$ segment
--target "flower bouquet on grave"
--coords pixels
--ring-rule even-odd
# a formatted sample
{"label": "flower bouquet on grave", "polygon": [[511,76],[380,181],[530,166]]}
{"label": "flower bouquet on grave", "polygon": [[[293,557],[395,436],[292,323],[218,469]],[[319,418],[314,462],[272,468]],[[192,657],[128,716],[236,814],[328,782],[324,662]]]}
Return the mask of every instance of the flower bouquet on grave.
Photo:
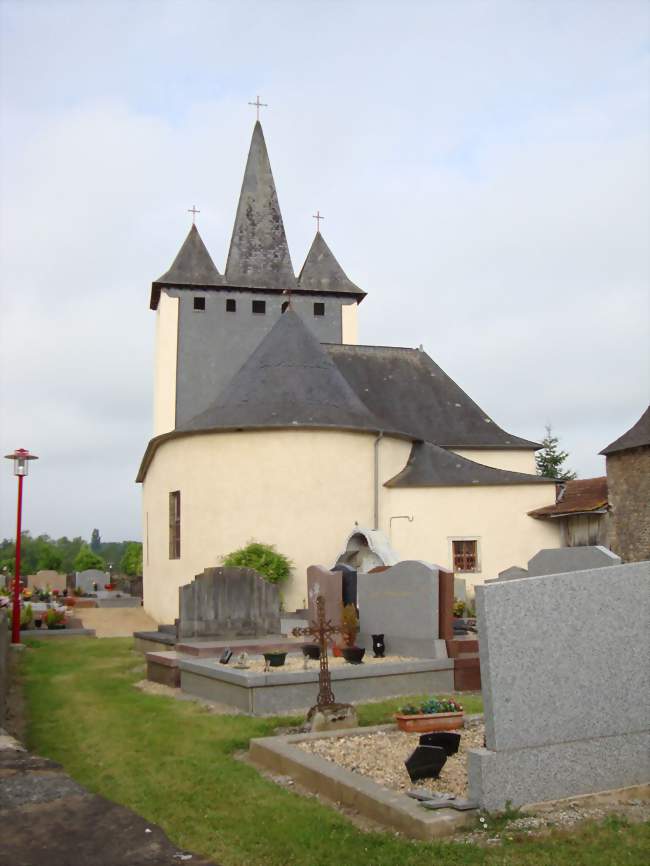
{"label": "flower bouquet on grave", "polygon": [[65,612],[51,607],[45,614],[43,618],[47,628],[52,630],[57,629],[63,629],[66,627],[65,622]]}
{"label": "flower bouquet on grave", "polygon": [[431,697],[418,706],[408,705],[400,708],[394,717],[400,730],[415,733],[424,733],[457,729],[463,727],[463,707],[452,698],[441,698]]}
{"label": "flower bouquet on grave", "polygon": [[108,583],[104,585],[104,589],[107,591],[112,591],[116,590],[117,586],[113,583]]}

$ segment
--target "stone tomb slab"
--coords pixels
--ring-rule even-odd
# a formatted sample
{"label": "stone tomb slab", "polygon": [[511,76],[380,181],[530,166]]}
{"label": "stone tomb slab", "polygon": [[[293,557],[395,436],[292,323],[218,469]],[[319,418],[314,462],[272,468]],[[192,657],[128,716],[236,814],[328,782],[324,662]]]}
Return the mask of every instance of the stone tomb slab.
{"label": "stone tomb slab", "polygon": [[476,589],[477,614],[487,747],[469,753],[470,797],[489,810],[502,809],[508,799],[516,806],[641,784],[650,780],[650,671],[647,661],[650,656],[650,592],[650,563],[642,562],[493,583]]}
{"label": "stone tomb slab", "polygon": [[280,600],[278,587],[266,580],[252,569],[236,567],[207,568],[191,582],[179,588],[179,638],[208,637],[213,639],[218,636],[226,638],[253,637],[280,633]]}
{"label": "stone tomb slab", "polygon": [[359,644],[364,646],[368,651],[372,651],[372,634],[383,633],[388,654],[429,658],[446,658],[447,654],[445,642],[439,640],[439,572],[437,567],[420,561],[403,561],[383,571],[358,575],[358,600],[360,623]]}
{"label": "stone tomb slab", "polygon": [[542,549],[528,561],[528,576],[537,576],[585,570],[620,565],[622,561],[620,557],[604,546],[582,546],[576,547],[549,549]]}
{"label": "stone tomb slab", "polygon": [[342,625],[343,577],[342,571],[331,571],[320,565],[313,565],[307,568],[308,600],[308,616],[310,621],[317,621],[316,601],[317,595],[323,595],[325,602],[326,617],[336,626]]}
{"label": "stone tomb slab", "polygon": [[220,656],[225,648],[231,648],[234,653],[245,652],[250,654],[267,652],[273,649],[289,652],[301,652],[302,645],[305,641],[293,639],[289,640],[283,635],[271,635],[259,638],[240,638],[229,640],[225,639],[211,640],[189,640],[179,641],[176,645],[176,649],[179,653],[189,656],[203,658],[210,658]]}
{"label": "stone tomb slab", "polygon": [[[218,664],[214,659],[189,658],[185,656],[178,659],[181,676],[181,689],[189,694],[235,707],[243,712],[261,716],[305,712],[314,704],[318,690],[318,670],[315,666],[307,670],[284,672],[279,668],[267,673],[260,673]],[[448,693],[453,691],[453,659],[425,659],[397,662],[386,659],[385,663],[370,665],[347,665],[330,670],[332,686],[338,703],[347,703],[426,693]]]}
{"label": "stone tomb slab", "polygon": [[279,736],[251,740],[249,750],[250,761],[261,768],[276,774],[288,775],[305,788],[310,791],[354,810],[364,817],[412,838],[426,841],[453,834],[476,822],[476,811],[459,812],[449,808],[427,811],[405,794],[387,789],[368,778],[302,749],[297,744],[306,740],[360,736],[395,729],[392,724],[339,731]]}

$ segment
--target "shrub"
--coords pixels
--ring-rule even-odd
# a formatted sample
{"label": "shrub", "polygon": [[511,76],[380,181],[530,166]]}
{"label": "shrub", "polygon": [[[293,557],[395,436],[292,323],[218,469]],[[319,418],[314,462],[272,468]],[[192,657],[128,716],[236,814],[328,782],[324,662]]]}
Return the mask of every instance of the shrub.
{"label": "shrub", "polygon": [[282,582],[289,577],[292,566],[291,559],[276,551],[275,546],[252,541],[244,547],[230,553],[223,558],[223,564],[227,566],[235,566],[252,568],[267,579],[270,583],[277,584]]}

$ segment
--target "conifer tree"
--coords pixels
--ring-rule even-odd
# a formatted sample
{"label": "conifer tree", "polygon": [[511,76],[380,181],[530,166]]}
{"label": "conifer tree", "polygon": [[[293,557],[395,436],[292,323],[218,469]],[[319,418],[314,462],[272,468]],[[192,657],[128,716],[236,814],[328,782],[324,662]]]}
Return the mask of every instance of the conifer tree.
{"label": "conifer tree", "polygon": [[99,554],[101,550],[101,539],[99,531],[97,528],[92,530],[90,545],[91,550],[95,553]]}
{"label": "conifer tree", "polygon": [[546,434],[542,442],[542,448],[536,455],[536,460],[537,474],[544,477],[555,479],[559,481],[568,481],[576,478],[576,473],[572,471],[563,465],[569,455],[568,452],[558,449],[559,439],[553,435],[551,425],[546,425]]}

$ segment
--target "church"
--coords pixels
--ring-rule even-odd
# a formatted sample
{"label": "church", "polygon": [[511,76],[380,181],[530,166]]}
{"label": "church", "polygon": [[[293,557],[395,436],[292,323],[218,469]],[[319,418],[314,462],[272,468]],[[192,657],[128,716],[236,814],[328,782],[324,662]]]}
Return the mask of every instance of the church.
{"label": "church", "polygon": [[357,316],[366,293],[347,276],[318,229],[298,277],[294,272],[262,127],[258,119],[254,128],[224,274],[216,267],[194,223],[169,270],[152,283],[150,305],[156,316],[154,399],[154,435],[146,447],[137,478],[143,489],[144,607],[157,622],[172,622],[178,615],[178,588],[250,540],[271,544],[293,561],[292,577],[281,589],[287,610],[305,607],[307,566],[345,562],[360,569],[412,558],[436,563],[465,578],[469,587],[512,565],[523,565],[541,548],[561,546],[560,531],[553,521],[536,521],[529,512],[555,503],[555,482],[535,475],[535,443],[508,433],[496,424],[422,349],[357,344]]}

